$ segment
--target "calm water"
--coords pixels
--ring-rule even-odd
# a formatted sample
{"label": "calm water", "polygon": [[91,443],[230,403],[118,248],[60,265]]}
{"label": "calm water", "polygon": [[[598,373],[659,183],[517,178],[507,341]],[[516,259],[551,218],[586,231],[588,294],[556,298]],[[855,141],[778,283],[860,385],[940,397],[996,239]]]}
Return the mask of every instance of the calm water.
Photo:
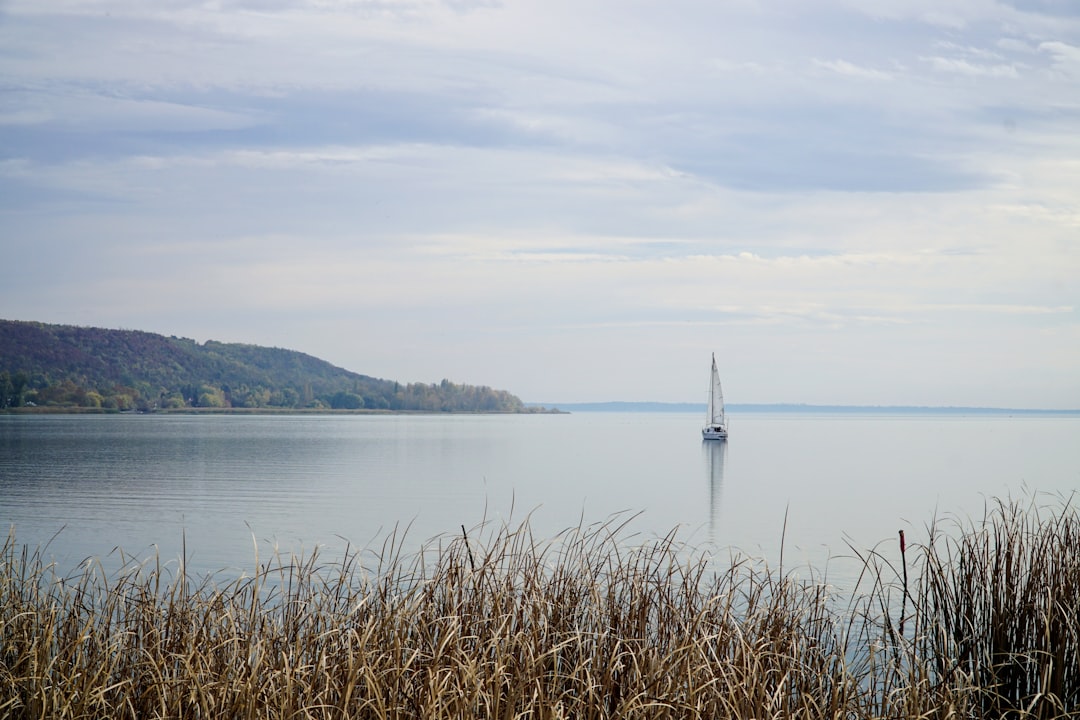
{"label": "calm water", "polygon": [[409,527],[405,544],[416,546],[439,534],[455,535],[482,522],[517,524],[528,516],[535,535],[542,540],[565,528],[638,513],[631,527],[644,538],[680,527],[682,539],[725,555],[730,547],[777,563],[783,536],[785,564],[842,567],[849,543],[860,550],[893,540],[900,528],[916,543],[935,514],[979,517],[988,498],[1070,492],[1080,487],[1080,418],[766,414],[733,416],[731,440],[724,445],[700,441],[698,415],[580,413],[555,416],[208,416],[179,415],[63,416],[0,416],[0,525],[14,526],[18,542],[36,546],[46,543],[61,568],[71,568],[88,556],[108,556],[117,545],[130,554],[176,559],[185,535],[190,567],[200,572],[253,568],[255,538],[263,558],[274,545],[286,552],[308,551],[319,544],[331,557],[346,545],[372,546],[393,529]]}

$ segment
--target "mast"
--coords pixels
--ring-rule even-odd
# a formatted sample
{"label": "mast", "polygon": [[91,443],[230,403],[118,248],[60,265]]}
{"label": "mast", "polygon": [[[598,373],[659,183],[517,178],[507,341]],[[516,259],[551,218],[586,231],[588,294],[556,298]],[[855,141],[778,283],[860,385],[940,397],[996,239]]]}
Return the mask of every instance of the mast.
{"label": "mast", "polygon": [[712,364],[710,373],[710,377],[707,408],[707,425],[710,426],[715,423],[714,412],[714,400],[715,394],[714,389],[718,373],[715,360],[715,355],[713,352],[712,359]]}
{"label": "mast", "polygon": [[714,411],[718,416],[716,422],[720,425],[726,427],[725,412],[725,408],[723,400],[722,389],[718,372],[715,373],[715,396],[714,405],[718,405],[718,412],[714,407]]}
{"label": "mast", "polygon": [[709,420],[711,424],[724,426],[725,412],[723,400],[722,391],[718,370],[715,359],[715,352],[712,355],[712,362],[710,384],[709,409]]}

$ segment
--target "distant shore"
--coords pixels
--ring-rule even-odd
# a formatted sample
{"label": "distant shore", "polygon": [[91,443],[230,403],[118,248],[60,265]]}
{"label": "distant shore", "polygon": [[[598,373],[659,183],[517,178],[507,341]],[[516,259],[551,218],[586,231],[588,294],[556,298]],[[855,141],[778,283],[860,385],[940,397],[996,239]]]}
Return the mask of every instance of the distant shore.
{"label": "distant shore", "polygon": [[568,414],[561,409],[538,406],[529,406],[523,411],[468,411],[462,410],[444,411],[370,409],[292,408],[280,408],[268,407],[258,408],[204,407],[193,407],[158,409],[147,411],[122,411],[110,409],[69,406],[26,406],[21,407],[0,409],[0,414],[37,415],[41,414],[114,415],[154,414],[191,415],[388,415],[513,415]]}
{"label": "distant shore", "polygon": [[[1080,409],[1047,409],[939,406],[880,406],[781,404],[726,404],[727,412],[740,413],[890,414],[917,415],[925,414],[946,415],[1023,415],[1080,416]],[[612,401],[591,403],[526,403],[526,407],[556,407],[565,412],[664,412],[705,413],[706,403],[676,403]]]}
{"label": "distant shore", "polygon": [[[32,406],[0,409],[0,414],[182,414],[209,415],[214,414],[265,415],[511,415],[564,414],[598,412],[625,413],[704,413],[706,404],[649,402],[612,401],[593,403],[525,403],[525,411],[466,411],[392,410],[388,409],[276,408],[187,407],[141,411],[69,406]],[[856,415],[884,415],[989,416],[1019,416],[1080,417],[1080,409],[997,408],[991,407],[923,406],[862,406],[840,405],[774,404],[731,404],[726,406],[729,413],[762,413]]]}

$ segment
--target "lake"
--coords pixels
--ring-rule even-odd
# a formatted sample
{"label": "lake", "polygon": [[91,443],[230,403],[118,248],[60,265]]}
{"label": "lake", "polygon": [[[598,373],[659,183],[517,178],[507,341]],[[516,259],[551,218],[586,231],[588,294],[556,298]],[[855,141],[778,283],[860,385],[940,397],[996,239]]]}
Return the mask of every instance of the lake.
{"label": "lake", "polygon": [[725,558],[734,549],[778,565],[783,541],[785,567],[808,564],[844,578],[852,572],[842,557],[878,545],[894,553],[897,530],[904,529],[910,543],[924,540],[933,517],[981,517],[985,504],[997,498],[1068,494],[1080,486],[1080,417],[1057,416],[765,413],[731,414],[731,436],[727,443],[702,442],[698,413],[580,413],[557,415],[0,415],[0,524],[13,527],[18,543],[47,547],[62,571],[93,555],[117,563],[116,547],[131,555],[176,560],[185,541],[190,571],[234,573],[253,568],[257,541],[261,560],[275,547],[286,554],[321,547],[326,557],[338,557],[345,547],[376,547],[395,527],[409,550],[436,536],[484,535],[479,523],[516,525],[527,518],[536,539],[548,539],[565,528],[627,518],[632,542],[678,529],[681,540]]}

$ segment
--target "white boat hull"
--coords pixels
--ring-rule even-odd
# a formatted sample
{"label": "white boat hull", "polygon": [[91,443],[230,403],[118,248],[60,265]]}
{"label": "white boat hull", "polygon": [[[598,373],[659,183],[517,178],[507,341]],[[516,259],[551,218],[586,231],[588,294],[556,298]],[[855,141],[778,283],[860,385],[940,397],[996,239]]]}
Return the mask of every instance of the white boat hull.
{"label": "white boat hull", "polygon": [[722,427],[707,427],[702,429],[702,437],[706,440],[726,440],[728,436],[726,428]]}

